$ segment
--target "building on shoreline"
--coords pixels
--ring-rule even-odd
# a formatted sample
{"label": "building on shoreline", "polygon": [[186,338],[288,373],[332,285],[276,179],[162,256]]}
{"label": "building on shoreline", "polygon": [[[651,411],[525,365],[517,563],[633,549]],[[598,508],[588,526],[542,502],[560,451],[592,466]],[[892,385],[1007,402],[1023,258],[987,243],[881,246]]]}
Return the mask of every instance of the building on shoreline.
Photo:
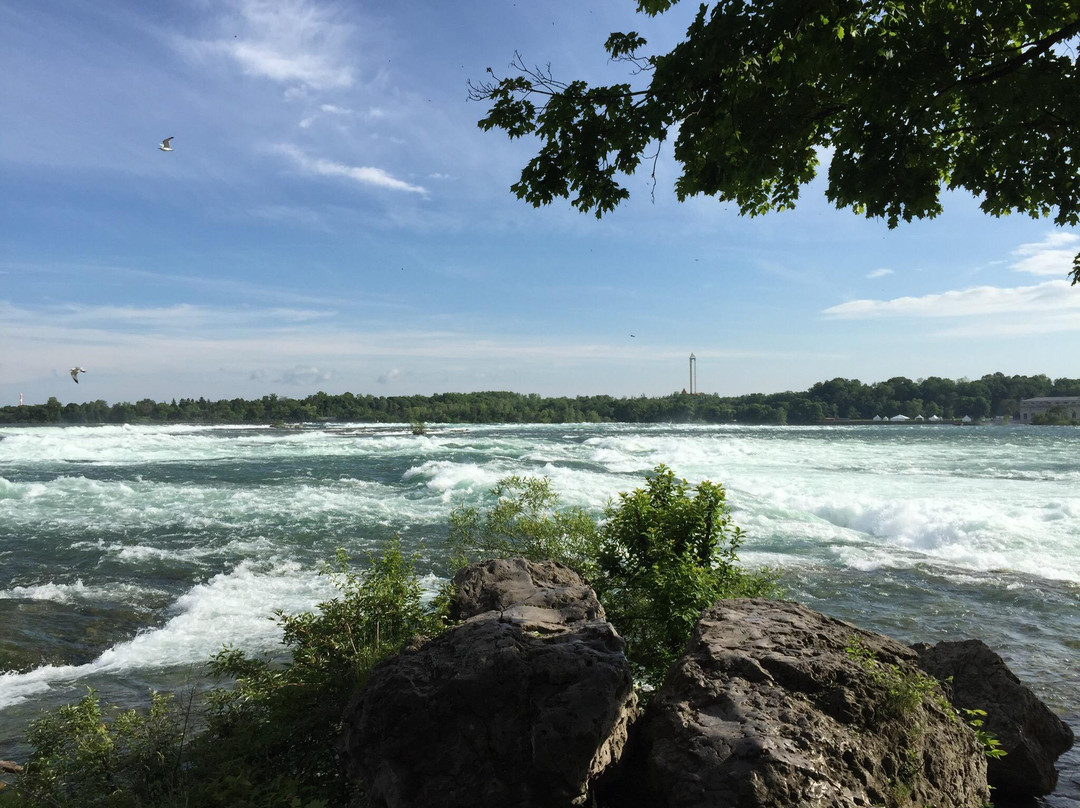
{"label": "building on shoreline", "polygon": [[1025,399],[1019,403],[1018,420],[1022,423],[1030,423],[1034,415],[1046,412],[1055,407],[1061,407],[1066,410],[1070,411],[1073,419],[1080,419],[1080,397],[1068,396],[1058,396],[1056,397],[1040,397]]}

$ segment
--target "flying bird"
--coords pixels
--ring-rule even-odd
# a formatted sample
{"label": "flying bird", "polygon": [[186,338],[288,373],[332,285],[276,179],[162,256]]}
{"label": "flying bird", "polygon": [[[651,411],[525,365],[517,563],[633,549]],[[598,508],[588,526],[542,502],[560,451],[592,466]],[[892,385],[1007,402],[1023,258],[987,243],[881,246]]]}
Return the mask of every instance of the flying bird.
{"label": "flying bird", "polygon": [[79,383],[78,378],[77,379],[79,373],[85,373],[86,369],[79,367],[75,367],[70,370],[70,374],[75,383]]}
{"label": "flying bird", "polygon": [[171,136],[164,139],[158,148],[163,151],[171,151],[173,150],[169,142],[174,138]]}

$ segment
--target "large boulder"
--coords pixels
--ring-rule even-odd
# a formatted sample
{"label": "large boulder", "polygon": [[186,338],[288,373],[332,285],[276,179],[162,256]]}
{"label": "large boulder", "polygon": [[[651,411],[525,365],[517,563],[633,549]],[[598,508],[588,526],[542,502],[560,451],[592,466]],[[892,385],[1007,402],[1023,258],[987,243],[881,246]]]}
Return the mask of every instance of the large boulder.
{"label": "large boulder", "polygon": [[637,707],[623,641],[606,621],[593,593],[572,570],[560,564],[515,559],[470,565],[454,578],[457,595],[451,610],[467,622],[433,640],[379,664],[345,716],[345,752],[351,775],[365,783],[372,806],[437,808],[466,805],[481,808],[573,806],[585,802],[591,781],[620,754]]}
{"label": "large boulder", "polygon": [[917,667],[915,653],[907,646],[791,602],[745,599],[721,601],[703,615],[685,651],[651,700],[639,725],[642,735],[614,793],[620,805],[679,808],[790,808],[794,806],[935,806],[939,808],[979,807],[988,801],[985,758],[972,730],[957,719],[936,682]]}
{"label": "large boulder", "polygon": [[1054,791],[1057,783],[1056,759],[1074,745],[1073,731],[1012,673],[1000,656],[978,639],[961,641],[914,645],[919,663],[928,673],[945,682],[953,704],[961,710],[982,710],[986,712],[982,729],[997,737],[1006,756],[989,761],[988,772],[989,783],[1001,794],[1017,797],[1045,795]]}

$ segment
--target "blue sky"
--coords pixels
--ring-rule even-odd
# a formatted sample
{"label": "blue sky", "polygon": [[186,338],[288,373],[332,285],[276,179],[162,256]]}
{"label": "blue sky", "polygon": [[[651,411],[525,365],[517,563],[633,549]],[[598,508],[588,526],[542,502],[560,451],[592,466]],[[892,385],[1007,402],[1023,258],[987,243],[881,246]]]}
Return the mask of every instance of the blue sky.
{"label": "blue sky", "polygon": [[[895,376],[977,377],[988,372],[1080,377],[1080,290],[1065,280],[1080,234],[1025,217],[987,218],[968,195],[950,195],[942,217],[893,229],[828,205],[818,183],[804,190],[799,210],[750,220],[709,198],[677,203],[671,191],[675,170],[669,149],[660,156],[654,200],[648,175],[628,179],[632,200],[600,222],[561,203],[537,210],[508,191],[534,147],[476,127],[486,108],[466,99],[466,80],[504,72],[517,50],[529,64],[550,64],[556,76],[623,82],[626,66],[606,63],[601,45],[611,30],[638,30],[658,48],[679,38],[693,3],[655,20],[634,14],[632,0],[519,2],[324,2],[320,0],[181,0],[171,3],[0,0],[0,403],[63,401],[304,396],[319,390],[385,395],[507,389],[549,395],[661,395],[686,387],[690,352],[698,358],[698,389],[728,395],[804,388],[837,375],[872,382]],[[76,388],[66,371],[76,364],[88,369]],[[156,149],[165,136],[173,136],[171,154]]]}

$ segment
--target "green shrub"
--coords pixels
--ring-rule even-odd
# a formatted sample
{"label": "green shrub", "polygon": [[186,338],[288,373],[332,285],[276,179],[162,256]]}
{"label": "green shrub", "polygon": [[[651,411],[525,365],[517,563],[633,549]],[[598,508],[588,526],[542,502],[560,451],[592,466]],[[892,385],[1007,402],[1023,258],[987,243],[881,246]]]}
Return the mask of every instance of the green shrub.
{"label": "green shrub", "polygon": [[34,748],[17,783],[18,796],[25,804],[62,807],[107,806],[116,808],[165,804],[177,793],[180,783],[180,758],[188,716],[179,714],[170,696],[154,692],[149,710],[142,712],[103,706],[93,689],[86,696],[77,703],[63,706],[31,723],[26,740]]}
{"label": "green shrub", "polygon": [[730,523],[723,487],[705,480],[691,493],[691,487],[663,465],[656,468],[645,488],[619,495],[619,501],[608,506],[601,525],[582,508],[559,508],[559,499],[547,478],[507,477],[491,490],[497,501],[487,509],[461,508],[451,514],[450,550],[461,563],[480,558],[522,556],[533,560],[556,559],[578,570],[596,591],[610,621],[627,641],[627,653],[642,683],[654,686],[681,652],[700,614],[720,598],[774,595],[777,577],[771,572],[748,573],[738,566],[737,552],[743,533]]}
{"label": "green shrub", "polygon": [[457,508],[451,512],[449,545],[455,561],[460,567],[472,560],[520,556],[534,561],[553,560],[567,564],[589,579],[595,574],[598,548],[597,521],[583,509],[577,507],[559,508],[559,496],[552,490],[549,478],[511,476],[499,481],[490,492],[497,502],[483,511],[473,507]]}
{"label": "green shrub", "polygon": [[693,488],[662,464],[655,469],[644,488],[620,494],[618,502],[609,505],[600,532],[599,570],[591,582],[610,620],[627,642],[627,654],[644,684],[655,687],[681,652],[702,612],[721,598],[767,596],[777,594],[776,575],[773,571],[747,572],[739,567],[737,551],[742,542],[742,531],[731,523],[723,486],[706,480]]}

